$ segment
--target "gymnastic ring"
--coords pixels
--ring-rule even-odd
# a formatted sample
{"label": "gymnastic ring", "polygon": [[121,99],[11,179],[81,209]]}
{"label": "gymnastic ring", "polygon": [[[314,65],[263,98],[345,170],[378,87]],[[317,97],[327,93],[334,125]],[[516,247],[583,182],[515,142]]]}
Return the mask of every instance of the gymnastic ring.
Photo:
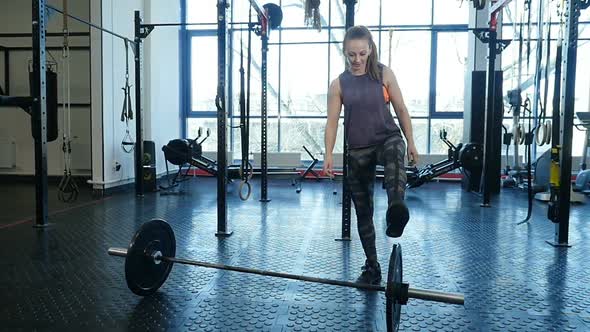
{"label": "gymnastic ring", "polygon": [[547,128],[544,123],[540,123],[535,130],[535,142],[536,140],[538,146],[543,146],[545,143],[545,138],[547,135]]}
{"label": "gymnastic ring", "polygon": [[550,143],[551,139],[552,132],[551,131],[551,126],[549,121],[546,121],[543,125],[544,129],[543,138],[543,145],[548,144]]}
{"label": "gymnastic ring", "polygon": [[248,176],[247,177],[249,182],[252,178],[254,173],[253,165],[249,162],[247,163],[249,170]]}
{"label": "gymnastic ring", "polygon": [[524,128],[520,125],[519,124],[517,131],[518,129],[518,136],[519,144],[522,145],[525,143],[525,135]]}
{"label": "gymnastic ring", "polygon": [[[247,181],[242,180],[240,183],[239,188],[239,195],[240,199],[244,201],[248,200],[251,194],[251,186],[249,182]],[[247,188],[247,193],[244,197],[243,191],[243,188],[245,184]]]}
{"label": "gymnastic ring", "polygon": [[552,139],[552,123],[549,121],[547,121],[546,124],[546,138],[545,142],[546,144],[550,144]]}
{"label": "gymnastic ring", "polygon": [[519,125],[513,128],[513,132],[514,140],[515,143],[520,145],[522,144],[521,139],[522,141],[522,132],[520,124]]}

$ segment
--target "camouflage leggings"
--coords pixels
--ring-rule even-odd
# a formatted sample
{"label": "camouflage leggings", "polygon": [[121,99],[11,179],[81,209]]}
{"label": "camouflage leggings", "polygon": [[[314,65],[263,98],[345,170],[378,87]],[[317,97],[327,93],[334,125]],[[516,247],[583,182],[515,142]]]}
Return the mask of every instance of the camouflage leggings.
{"label": "camouflage leggings", "polygon": [[406,145],[399,133],[388,138],[381,144],[365,148],[349,149],[348,156],[348,173],[347,180],[356,211],[358,230],[362,245],[368,260],[376,263],[377,257],[375,242],[375,230],[373,220],[373,198],[377,164],[384,166],[384,174],[383,187],[387,190],[388,204],[404,199],[406,182],[405,163],[405,155]]}

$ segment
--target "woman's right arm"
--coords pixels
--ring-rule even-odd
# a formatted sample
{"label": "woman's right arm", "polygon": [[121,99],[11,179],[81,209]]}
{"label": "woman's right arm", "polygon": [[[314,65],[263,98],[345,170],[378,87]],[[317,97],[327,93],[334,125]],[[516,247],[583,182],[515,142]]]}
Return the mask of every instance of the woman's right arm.
{"label": "woman's right arm", "polygon": [[329,176],[332,176],[333,152],[336,140],[339,120],[342,107],[342,103],[341,92],[339,83],[339,79],[335,79],[330,85],[328,93],[328,110],[326,127],[325,132],[325,147],[324,170]]}

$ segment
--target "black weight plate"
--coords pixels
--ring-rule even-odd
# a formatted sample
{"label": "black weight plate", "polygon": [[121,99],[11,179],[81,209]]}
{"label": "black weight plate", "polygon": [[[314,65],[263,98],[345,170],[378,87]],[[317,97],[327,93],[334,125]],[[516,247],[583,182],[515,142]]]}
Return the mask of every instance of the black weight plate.
{"label": "black weight plate", "polygon": [[459,152],[459,160],[462,166],[467,170],[472,172],[476,172],[482,169],[483,165],[483,149],[480,144],[472,143],[468,143],[463,146]]}
{"label": "black weight plate", "polygon": [[144,153],[143,156],[143,165],[150,165],[152,162],[152,155],[149,153]]}
{"label": "black weight plate", "polygon": [[270,28],[274,30],[280,27],[282,22],[283,17],[283,13],[281,7],[273,3],[268,3],[263,5],[263,8],[265,8],[268,16],[269,24]]}
{"label": "black weight plate", "polygon": [[176,246],[174,233],[170,225],[162,219],[154,219],[143,224],[135,234],[129,246],[125,262],[125,272],[127,284],[130,290],[134,293],[141,296],[147,296],[156,292],[166,280],[172,268],[172,262],[162,261],[156,263],[149,253],[157,251],[161,252],[162,256],[169,257],[175,257],[175,250]]}
{"label": "black weight plate", "polygon": [[188,140],[184,139],[174,139],[170,141],[161,149],[164,151],[165,157],[169,162],[175,165],[182,165],[190,161],[192,152]]}
{"label": "black weight plate", "polygon": [[389,263],[386,294],[386,314],[387,332],[394,332],[398,331],[399,327],[401,312],[401,307],[402,305],[396,297],[396,294],[400,294],[400,289],[402,282],[402,276],[403,272],[402,267],[402,253],[400,244],[395,244],[393,247]]}
{"label": "black weight plate", "polygon": [[143,179],[146,181],[150,181],[152,178],[152,174],[149,169],[144,169]]}

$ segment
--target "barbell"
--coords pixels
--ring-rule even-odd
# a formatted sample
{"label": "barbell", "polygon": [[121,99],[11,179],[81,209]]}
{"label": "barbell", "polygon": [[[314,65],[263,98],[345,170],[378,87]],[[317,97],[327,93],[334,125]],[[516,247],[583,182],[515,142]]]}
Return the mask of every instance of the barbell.
{"label": "barbell", "polygon": [[410,288],[408,283],[403,283],[402,254],[401,246],[397,243],[393,247],[390,259],[386,286],[366,284],[269,271],[199,261],[175,257],[176,251],[176,242],[173,230],[167,222],[161,219],[154,219],[143,224],[133,237],[127,249],[123,248],[108,248],[108,254],[114,256],[125,257],[125,274],[127,285],[132,292],[141,296],[147,296],[156,292],[166,280],[171,271],[173,263],[177,263],[209,268],[253,274],[316,283],[340,286],[369,291],[386,292],[386,315],[387,331],[397,331],[399,326],[401,311],[401,306],[406,304],[409,298],[463,305],[464,301],[464,295],[437,291]]}

